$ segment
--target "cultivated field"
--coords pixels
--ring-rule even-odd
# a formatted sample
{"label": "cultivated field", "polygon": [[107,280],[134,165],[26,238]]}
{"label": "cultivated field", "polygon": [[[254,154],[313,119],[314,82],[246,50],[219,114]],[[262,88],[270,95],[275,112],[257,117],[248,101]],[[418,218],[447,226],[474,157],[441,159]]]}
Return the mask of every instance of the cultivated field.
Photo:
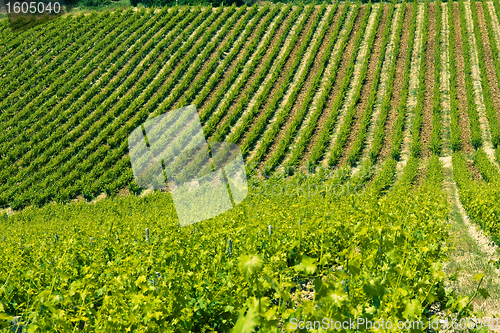
{"label": "cultivated field", "polygon": [[[440,2],[312,5],[266,5],[247,7],[180,7],[151,10],[130,10],[59,18],[19,33],[12,33],[7,19],[0,20],[0,209],[0,246],[0,328],[27,327],[32,332],[102,331],[181,332],[219,331],[258,332],[293,330],[293,319],[341,321],[358,318],[392,321],[396,333],[398,321],[500,316],[500,277],[497,260],[500,240],[500,1]],[[250,185],[248,198],[231,210],[210,220],[180,228],[170,194],[163,190],[148,194],[135,184],[129,154],[128,137],[133,130],[154,116],[195,104],[207,141],[226,141],[239,145],[245,161]]]}

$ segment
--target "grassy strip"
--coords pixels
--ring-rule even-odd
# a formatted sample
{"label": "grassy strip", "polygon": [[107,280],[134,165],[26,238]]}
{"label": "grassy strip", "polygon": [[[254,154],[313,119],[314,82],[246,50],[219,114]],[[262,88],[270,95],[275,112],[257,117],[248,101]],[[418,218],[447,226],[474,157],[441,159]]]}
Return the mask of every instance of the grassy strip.
{"label": "grassy strip", "polygon": [[436,1],[436,16],[435,20],[436,24],[435,34],[434,57],[434,75],[433,102],[432,117],[433,115],[432,123],[433,129],[432,127],[431,139],[429,148],[432,154],[439,155],[442,150],[442,115],[440,85],[440,79],[442,70],[441,57],[441,41],[442,19],[442,4],[441,0]]}
{"label": "grassy strip", "polygon": [[457,95],[457,89],[458,83],[456,71],[455,46],[454,35],[455,37],[455,31],[453,19],[453,1],[447,1],[447,13],[449,33],[448,40],[448,47],[450,67],[449,66],[450,82],[450,125],[451,129],[450,140],[450,144],[452,151],[459,151],[462,145],[461,136],[461,132],[459,122],[459,103]]}

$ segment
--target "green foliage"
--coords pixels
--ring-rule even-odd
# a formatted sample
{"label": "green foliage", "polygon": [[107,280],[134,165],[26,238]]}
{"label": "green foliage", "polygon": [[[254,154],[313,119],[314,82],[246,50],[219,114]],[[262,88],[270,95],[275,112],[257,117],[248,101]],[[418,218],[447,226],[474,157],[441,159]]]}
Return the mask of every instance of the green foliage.
{"label": "green foliage", "polygon": [[[242,204],[218,217],[184,228],[178,227],[171,196],[160,192],[141,198],[132,196],[106,199],[97,203],[53,204],[40,208],[30,208],[0,221],[0,234],[8,236],[2,246],[0,279],[5,282],[0,289],[1,299],[0,312],[4,320],[20,314],[33,332],[67,331],[84,322],[87,330],[112,331],[227,331],[234,326],[236,331],[251,331],[257,326],[266,331],[275,328],[280,317],[287,326],[291,319],[301,317],[343,319],[358,317],[392,320],[427,319],[423,311],[436,301],[447,304],[442,283],[441,262],[447,258],[448,250],[441,245],[448,235],[442,222],[448,214],[446,199],[439,187],[430,186],[415,191],[411,197],[400,193],[380,198],[372,191],[343,197],[314,195],[285,195],[269,197],[252,192]],[[306,280],[312,282],[315,290],[314,300],[300,300],[301,286]],[[227,255],[227,238],[233,242],[232,256]],[[143,232],[146,227],[150,230],[149,242],[144,241]],[[266,228],[270,223],[274,229],[271,236]]]}
{"label": "green foliage", "polygon": [[[472,13],[473,31],[476,43],[475,44],[475,48],[477,53],[480,72],[481,85],[485,108],[486,117],[488,121],[489,128],[491,135],[491,142],[494,147],[497,147],[500,142],[500,126],[498,120],[494,103],[492,99],[492,94],[487,75],[485,64],[482,39],[482,35],[479,29],[479,23],[476,5],[476,1],[472,0],[470,3],[471,13]],[[493,59],[495,59],[496,54],[493,54]]]}
{"label": "green foliage", "polygon": [[453,156],[454,177],[459,189],[460,199],[470,219],[482,227],[486,234],[490,235],[496,244],[500,245],[500,208],[499,204],[500,200],[500,194],[498,190],[498,169],[493,165],[489,161],[482,150],[478,150],[475,155],[476,165],[480,168],[481,174],[490,182],[486,183],[477,182],[473,180],[467,168],[463,155],[457,152]]}

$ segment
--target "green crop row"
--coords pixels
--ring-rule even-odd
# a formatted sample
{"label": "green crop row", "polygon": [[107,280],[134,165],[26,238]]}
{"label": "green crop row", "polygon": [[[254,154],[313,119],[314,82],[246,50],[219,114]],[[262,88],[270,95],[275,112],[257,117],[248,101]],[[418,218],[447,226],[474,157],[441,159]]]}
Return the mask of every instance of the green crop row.
{"label": "green crop row", "polygon": [[[344,147],[351,131],[352,121],[353,123],[356,110],[356,106],[361,97],[361,90],[365,82],[368,71],[369,60],[373,47],[377,29],[382,12],[379,12],[375,21],[374,29],[367,42],[368,48],[359,76],[359,80],[356,86],[353,87],[354,91],[352,100],[350,105],[346,105],[345,115],[337,136],[330,151],[330,155],[327,164],[332,167],[336,165],[344,152]],[[387,28],[381,48],[385,49],[389,34]],[[386,26],[389,27],[390,19],[394,10],[394,3],[391,7],[389,17],[386,21]],[[351,77],[354,66],[348,66],[347,71]],[[379,61],[378,65],[381,67],[383,61]]]}
{"label": "green crop row", "polygon": [[387,85],[386,92],[393,89],[392,88],[394,81],[395,69],[403,25],[406,7],[406,2],[401,3],[401,11],[394,35],[394,46],[392,51],[392,55],[386,55],[387,47],[383,45],[387,45],[390,34],[390,29],[391,25],[387,24],[384,31],[384,35],[379,60],[373,81],[373,84],[368,98],[366,107],[361,119],[360,126],[355,141],[352,146],[347,160],[350,165],[354,165],[359,158],[363,148],[364,148],[368,130],[376,103],[379,88],[381,81],[381,75],[384,61],[387,56],[392,56],[390,64],[388,66],[389,70],[387,80]]}
{"label": "green crop row", "polygon": [[[118,90],[110,94],[112,86],[107,85],[105,91],[101,93],[102,97],[109,96],[105,103],[100,104],[90,117],[85,117],[83,122],[79,124],[78,131],[74,131],[66,134],[63,138],[63,140],[51,145],[46,153],[37,157],[38,163],[42,163],[42,159],[46,159],[52,154],[56,153],[56,157],[51,159],[50,164],[45,167],[46,172],[58,164],[68,161],[65,166],[60,167],[57,172],[48,177],[44,176],[46,180],[52,177],[57,177],[54,179],[62,179],[61,175],[69,171],[67,167],[75,166],[76,160],[79,156],[84,156],[89,158],[85,164],[79,166],[80,171],[85,170],[108,149],[106,146],[101,146],[97,153],[92,154],[89,150],[96,146],[107,134],[111,129],[110,127],[103,131],[103,125],[106,124],[117,126],[121,123],[117,122],[109,124],[110,120],[115,117],[117,112],[131,102],[131,98],[133,93],[137,94],[142,92],[141,80],[135,85],[136,89],[125,94],[141,75],[149,66],[148,62],[154,64],[153,68],[149,70],[148,75],[143,78],[143,82],[152,80],[166,57],[170,58],[171,52],[160,53],[167,47],[169,41],[167,37],[160,45],[154,39],[149,41],[146,45],[141,45],[131,61],[127,62],[126,69],[121,72],[124,75],[130,70],[134,69],[144,56],[151,50],[158,55],[163,54],[160,58],[152,57],[148,58],[139,71],[135,71],[132,75],[128,75],[127,79],[120,85]],[[205,39],[208,39],[210,35],[214,33],[217,28],[224,20],[224,18],[234,12],[234,10],[228,9],[216,22],[215,26],[205,32]],[[184,54],[188,51],[190,46],[194,41],[190,40],[173,55],[176,59],[180,59],[182,54]],[[94,137],[90,145],[81,150],[75,155],[69,152],[78,148],[83,148],[84,143]],[[205,20],[206,16],[202,13],[199,20],[194,21],[205,22],[206,26],[211,20],[210,16]],[[176,61],[171,61],[170,68],[164,68],[163,75],[167,75],[175,65]],[[175,49],[176,45],[181,43],[183,39],[179,39],[166,49]],[[109,111],[110,106],[117,100],[119,96],[123,96],[117,105]],[[74,140],[72,147],[63,151],[63,144],[67,145]],[[28,168],[22,170],[26,172],[31,168],[36,167],[37,163],[33,161]],[[212,17],[217,15],[222,11],[212,12]],[[126,113],[119,113],[122,119],[126,117]],[[136,105],[141,101],[136,99],[133,104]],[[104,113],[107,117],[96,118]],[[87,104],[88,109],[96,107],[90,106],[93,104]],[[94,138],[98,131],[100,132],[97,138]],[[78,171],[72,168],[73,172]],[[53,192],[59,189],[52,189]],[[184,39],[188,35],[184,34]],[[113,82],[118,83],[118,79]],[[153,90],[149,90],[150,95]],[[82,109],[78,112],[86,111]],[[82,137],[80,133],[85,133]],[[42,176],[39,172],[37,176]],[[49,180],[50,184],[54,180]],[[197,30],[201,32],[202,28]],[[189,59],[183,59],[187,62]],[[94,119],[100,119],[96,122]],[[153,51],[153,46],[156,46]],[[46,144],[47,140],[43,142]]]}
{"label": "green crop row", "polygon": [[465,9],[463,1],[459,1],[459,7],[461,32],[463,48],[463,53],[465,78],[465,82],[467,106],[467,114],[468,114],[471,132],[471,144],[476,149],[480,147],[482,143],[482,138],[478,111],[474,95],[474,89],[472,77],[472,66],[470,58],[472,57],[472,50],[470,44],[470,37],[468,36],[466,27],[467,21],[465,17]]}
{"label": "green crop row", "polygon": [[[204,125],[204,132],[207,137],[211,136],[220,126],[220,121],[228,112],[241,88],[247,81],[252,73],[252,70],[262,58],[265,49],[260,49],[260,54],[258,54],[248,66],[245,71],[240,80],[235,86],[231,93],[221,106],[220,102],[224,95],[238,76],[253,52],[257,51],[256,47],[268,29],[271,22],[270,18],[277,14],[274,10],[273,13],[258,29],[255,38],[251,42],[249,46],[245,48],[245,52],[231,72],[228,80],[224,82],[224,88],[218,89],[217,96],[211,99],[209,105],[201,112],[200,119]],[[226,70],[226,65],[221,67],[216,76],[210,79],[210,84],[203,87],[203,92],[197,96],[194,104],[199,105],[208,95],[210,91],[210,87],[215,85]],[[271,32],[266,40],[264,45],[269,45],[280,24],[291,8],[287,6],[284,10],[280,10],[280,15],[275,23]],[[239,50],[232,55],[234,58]],[[217,112],[213,112],[217,106]]]}
{"label": "green crop row", "polygon": [[[280,9],[280,7],[276,5],[269,14],[269,5],[259,9],[256,5],[249,10],[245,16],[232,31],[230,36],[220,48],[197,80],[193,83],[194,77],[201,63],[208,55],[212,48],[206,48],[192,67],[187,74],[182,77],[183,81],[174,90],[171,94],[168,99],[164,100],[160,108],[167,110],[178,97],[181,93],[188,96],[194,95],[201,85],[207,80],[211,73],[213,68],[219,63],[222,56],[229,48],[233,44],[235,39],[245,30],[240,41],[236,47],[232,49],[230,53],[218,68],[223,69],[227,66],[229,61],[237,54],[250,34],[263,16],[268,13],[267,18],[263,23],[266,27]],[[148,131],[148,136],[155,137],[162,136],[162,141],[166,143],[175,135],[175,142],[171,145],[178,147],[184,146],[185,142],[191,139],[191,133],[197,126],[196,122],[186,126],[187,118],[181,116],[171,124],[159,124]],[[179,148],[172,147],[163,153],[168,156],[170,152]],[[135,160],[143,160],[150,155],[145,156],[137,156]],[[168,133],[163,125],[168,125]],[[180,126],[184,128],[173,130],[173,128],[177,128]],[[252,23],[248,22],[252,19]],[[190,88],[186,88],[189,84]],[[188,112],[185,116],[189,116]],[[147,159],[143,162],[148,162]]]}
{"label": "green crop row", "polygon": [[[72,17],[64,22],[57,22],[53,21],[48,24],[53,28],[48,30],[48,33],[42,29],[39,34],[33,33],[32,37],[26,38],[27,33],[23,33],[24,41],[18,36],[15,41],[13,47],[16,49],[12,50],[5,49],[6,53],[1,54],[2,59],[6,59],[0,65],[0,70],[2,86],[5,86],[5,82],[11,82],[2,76],[11,72],[14,68],[18,67],[14,73],[17,75],[22,71],[22,64],[28,64],[33,62],[39,56],[44,55],[44,53],[40,53],[37,51],[47,52],[47,48],[44,47],[44,43],[50,44],[54,46],[58,39],[55,37],[61,36],[65,29],[70,32],[77,27],[78,21],[88,22],[96,19],[96,16],[85,18],[83,14],[78,17]],[[46,35],[49,39],[49,43],[44,39]],[[62,29],[58,29],[60,25]]]}
{"label": "green crop row", "polygon": [[[270,90],[277,79],[293,49],[297,42],[300,32],[306,23],[313,10],[310,6],[307,8],[301,21],[299,22],[293,35],[289,36],[290,41],[282,57],[276,58],[284,44],[289,33],[299,16],[304,10],[304,6],[299,6],[292,14],[291,18],[288,22],[268,56],[260,71],[251,83],[233,110],[222,124],[219,125],[212,136],[214,141],[222,141],[235,124],[238,118],[243,112],[254,95],[258,90],[272,66],[273,62],[276,60],[276,70],[271,73],[271,77],[264,87],[263,92],[249,111],[244,117],[241,124],[234,131],[228,140],[231,142],[237,142],[251,124],[255,116]],[[247,81],[253,73],[253,70],[264,57],[266,50],[258,50],[253,62],[249,67],[253,69],[244,73],[242,78],[235,89],[231,92],[226,101],[220,108],[223,111],[231,106],[231,102],[238,96],[239,91]],[[209,102],[205,112],[200,115],[200,120],[204,123],[212,111],[217,105],[220,98],[222,98],[224,91],[218,93],[214,100]],[[205,125],[206,133],[209,134],[213,131],[210,126]],[[217,119],[220,116],[214,115]]]}
{"label": "green crop row", "polygon": [[[63,24],[59,29],[59,36],[51,36],[52,42],[45,43],[41,51],[43,55],[30,57],[26,63],[18,63],[16,70],[10,73],[0,84],[0,100],[2,100],[0,108],[13,103],[14,99],[19,99],[23,90],[27,89],[31,89],[43,79],[50,83],[56,77],[53,72],[62,72],[63,64],[67,66],[66,62],[81,43],[79,39],[91,40],[104,34],[109,23],[118,18],[114,15],[94,15],[86,17],[73,26],[74,30],[66,28]],[[40,68],[42,63],[44,68]],[[51,80],[47,79],[51,76]],[[70,37],[67,37],[69,32]]]}
{"label": "green crop row", "polygon": [[[385,128],[387,117],[391,107],[392,94],[396,69],[396,57],[394,57],[389,76],[389,81],[387,85],[387,90],[382,102],[380,109],[380,114],[376,126],[374,134],[372,146],[369,153],[369,158],[366,163],[368,165],[373,165],[378,157],[381,149],[384,143],[385,135]],[[410,23],[408,41],[406,55],[400,55],[405,57],[405,62],[403,76],[403,84],[401,88],[400,99],[398,110],[398,115],[397,122],[395,126],[401,122],[400,118],[404,119],[408,94],[409,79],[411,60],[415,36],[416,27],[417,11],[418,6],[415,2],[412,6],[412,15]],[[394,132],[394,136],[398,133],[395,127]],[[397,51],[399,51],[399,44],[396,45]]]}
{"label": "green crop row", "polygon": [[[498,87],[500,90],[500,52],[497,46],[496,39],[493,26],[489,8],[487,1],[483,1],[482,4],[486,26],[488,32],[488,36],[493,60],[495,67],[495,72],[497,79]],[[497,160],[500,160],[500,153],[497,148],[495,151],[495,156]],[[495,2],[495,8],[499,7],[498,6],[498,2]]]}
{"label": "green crop row", "polygon": [[[326,9],[326,5],[322,5],[312,21],[310,28],[295,55],[295,59],[286,73],[284,73],[285,77],[283,82],[276,93],[275,93],[263,114],[259,117],[256,123],[248,134],[245,141],[242,146],[242,152],[244,156],[248,154],[252,147],[261,136],[268,123],[271,118],[277,111],[280,103],[285,94],[286,89],[288,89],[292,79],[298,69],[300,64],[303,59],[302,58],[310,44],[314,42],[312,38]],[[231,138],[232,139],[242,134],[242,128],[249,126],[254,119],[249,119],[249,115],[257,112],[261,104],[267,96],[266,90],[268,93],[280,75],[286,61],[282,61],[278,64],[279,68],[273,73],[273,77],[267,83],[261,98],[261,103],[257,103],[253,106],[252,110],[248,113],[243,125],[239,129],[238,134],[233,134]],[[268,136],[265,140],[272,140]]]}
{"label": "green crop row", "polygon": [[[224,82],[223,86],[216,91],[219,93],[219,98],[214,98],[215,101],[219,101],[222,96],[229,88],[249,60],[250,56],[255,53],[251,63],[248,64],[248,69],[245,68],[247,75],[242,75],[241,79],[235,86],[235,90],[239,92],[239,85],[244,84],[260,58],[258,51],[265,52],[267,47],[274,37],[276,32],[292,9],[290,5],[285,7],[276,6],[264,22],[260,23],[257,31],[253,39],[251,39],[245,48],[242,55]],[[182,105],[194,104],[199,107],[205,101],[213,89],[227,73],[227,66],[234,60],[244,45],[244,43],[240,43],[237,47],[234,47],[224,60],[221,66],[218,67],[216,72],[211,76],[209,81],[199,87],[201,90],[196,93],[188,94],[181,99],[177,104],[175,110]],[[273,27],[269,32],[268,30],[273,21],[274,23]],[[267,39],[262,39],[268,31]],[[206,108],[204,114],[210,115],[210,112],[205,112]],[[259,48],[258,46],[262,41],[262,46]],[[225,112],[218,112],[218,114],[225,114]],[[278,17],[275,16],[279,13]]]}
{"label": "green crop row", "polygon": [[[85,119],[88,113],[95,108],[98,104],[96,93],[102,88],[98,85],[94,85],[93,89],[87,90],[83,96],[76,96],[73,98],[84,97],[79,99],[80,103],[73,104],[71,109],[66,110],[67,114],[64,118],[57,118],[55,122],[51,126],[47,126],[39,131],[26,146],[32,150],[23,157],[23,161],[31,162],[30,155],[40,157],[40,153],[45,152],[47,148],[54,142],[65,135],[68,140],[68,133],[71,133],[72,127],[78,120]],[[137,52],[140,48],[139,46],[128,49],[136,40],[137,35],[135,33],[131,38],[114,52],[103,65],[108,67],[113,59],[119,59],[117,61],[101,80],[105,88],[103,96],[105,96],[114,89],[114,85],[105,85],[117,71],[121,69],[120,76],[113,81],[115,85],[119,83],[133,67],[134,62],[138,62],[139,56]],[[54,125],[66,118],[68,122],[54,132]],[[59,106],[62,109],[56,108],[48,115],[55,115],[63,111],[64,103]],[[134,54],[138,55],[132,58],[132,62],[129,63],[129,56]],[[107,57],[106,53],[100,52],[99,57]],[[138,26],[132,25],[130,32],[134,31]],[[82,107],[88,99],[92,100],[84,107]],[[76,93],[83,93],[84,90],[77,90]],[[138,20],[139,25],[146,21]],[[146,45],[141,46],[146,52]],[[159,21],[158,28],[163,24]],[[151,29],[150,33],[154,33],[156,31]],[[101,71],[106,67],[100,66]],[[180,12],[178,17],[183,17]],[[96,79],[96,76],[92,76],[91,78]],[[122,54],[129,49],[125,55]],[[146,39],[149,34],[145,34]],[[141,33],[140,29],[137,33]],[[126,65],[125,69],[122,65]],[[50,135],[50,138],[45,137]],[[122,57],[118,58],[120,54]]]}
{"label": "green crop row", "polygon": [[420,60],[418,78],[418,85],[416,105],[414,109],[414,116],[411,133],[412,138],[410,150],[412,156],[417,157],[420,155],[422,147],[421,137],[421,133],[423,118],[423,111],[425,92],[427,87],[425,79],[426,67],[426,58],[428,34],[429,19],[428,10],[428,1],[425,5],[424,19],[422,31],[422,47],[420,53]]}
{"label": "green crop row", "polygon": [[[200,50],[196,56],[196,60],[192,61],[185,69],[184,73],[182,67],[176,69],[175,76],[179,79],[177,86],[169,85],[162,87],[165,94],[160,94],[162,99],[157,110],[151,113],[150,117],[168,112],[172,107],[174,102],[188,91],[195,93],[205,81],[211,73],[212,69],[219,63],[224,53],[228,51],[234,44],[239,35],[243,35],[243,42],[247,38],[265,13],[269,10],[268,6],[261,8],[255,5],[250,8],[241,19],[235,21],[235,25],[231,27],[222,29],[218,37],[204,47],[203,51]],[[200,80],[194,81],[200,70],[202,65],[208,61],[213,52],[214,56],[210,62],[206,64],[206,68],[200,74]],[[222,44],[225,34],[228,34],[227,40]],[[175,82],[173,79],[168,82]],[[273,11],[274,15],[277,12]]]}
{"label": "green crop row", "polygon": [[[347,24],[343,38],[341,40],[337,40],[339,34],[345,23],[343,23],[348,11],[348,6],[345,6],[335,27],[322,59],[317,75],[322,75],[326,67],[327,62],[331,65],[330,74],[325,84],[322,88],[320,96],[318,98],[314,111],[311,115],[306,127],[300,134],[300,139],[292,150],[290,160],[284,165],[285,169],[292,167],[297,166],[307,145],[310,141],[314,132],[317,127],[319,118],[323,112],[329,95],[332,88],[337,77],[339,65],[342,59],[343,53],[348,43],[351,32],[355,22],[356,12],[351,12],[352,19]],[[334,58],[330,60],[334,45],[340,41],[340,44]],[[316,84],[319,84],[320,78],[316,77]]]}
{"label": "green crop row", "polygon": [[[217,30],[221,29],[217,40],[221,40],[242,14],[246,12],[246,8],[241,8],[236,12],[234,8],[226,10],[213,24],[210,17],[203,20],[203,24],[197,27],[198,35],[203,34],[202,39],[195,44],[195,38],[191,39],[172,56],[177,61],[183,60],[179,65],[174,60],[164,67],[160,75],[153,80],[168,56],[168,52],[160,53],[163,48],[155,48],[154,52],[161,56],[155,62],[153,68],[148,71],[147,76],[136,84],[132,93],[127,100],[122,99],[118,105],[114,107],[114,112],[123,111],[115,121],[106,123],[107,127],[98,133],[98,137],[71,159],[67,166],[90,155],[89,160],[85,161],[86,169],[78,171],[62,171],[65,176],[59,180],[58,188],[66,188],[63,197],[67,198],[82,190],[85,195],[108,191],[102,181],[103,173],[108,174],[112,172],[112,166],[124,156],[128,147],[126,139],[129,133],[151,114],[155,105],[160,102],[160,98],[165,94],[166,87],[174,85],[175,81],[181,76],[182,69],[186,69],[188,64],[199,54],[202,48],[209,47],[213,49],[215,45],[207,42],[215,35]],[[99,144],[106,141],[112,149],[111,153],[107,153],[108,147]],[[161,85],[161,93],[155,94]],[[204,27],[211,26],[209,30],[204,31]],[[132,100],[133,94],[139,97]],[[161,106],[156,111],[161,113]],[[111,115],[107,114],[108,119],[112,119]],[[172,44],[168,49],[174,49]],[[148,87],[147,82],[153,82]],[[81,178],[84,171],[86,176]],[[172,75],[173,69],[177,69]],[[167,75],[170,75],[167,82]],[[108,180],[107,184],[112,184]]]}
{"label": "green crop row", "polygon": [[[391,66],[389,78],[391,78],[387,85],[387,90],[381,105],[380,115],[376,125],[373,144],[369,154],[369,158],[365,161],[362,167],[365,170],[372,168],[378,156],[383,144],[385,135],[385,125],[387,117],[391,104],[391,99],[395,74],[396,58],[395,56]],[[403,85],[401,88],[401,95],[398,110],[398,116],[396,125],[404,120],[404,116],[408,95],[410,67],[416,29],[416,25],[418,13],[418,3],[412,3],[412,16],[410,22],[408,42],[408,47],[406,52],[405,63],[403,78]],[[388,188],[393,182],[394,174],[396,170],[397,161],[390,155],[388,159],[384,162],[380,171],[372,183],[376,193],[380,193]],[[363,184],[372,176],[371,173],[364,172],[360,172],[353,176],[352,182],[358,184]],[[397,44],[395,52],[399,50],[399,44]],[[393,147],[396,144],[393,140]],[[402,143],[399,140],[399,145]]]}
{"label": "green crop row", "polygon": [[[400,102],[398,108],[398,113],[396,121],[394,125],[392,141],[391,156],[394,160],[399,160],[401,152],[401,146],[404,134],[404,127],[406,119],[408,116],[408,104],[411,63],[413,49],[415,44],[413,39],[416,39],[415,30],[411,28],[408,46],[408,51],[406,61],[406,65],[403,80],[403,85],[401,93]],[[417,12],[418,4],[414,2],[415,12]],[[419,78],[420,80],[421,64],[419,64]],[[411,24],[416,26],[416,20]],[[423,33],[421,39],[425,38]],[[427,7],[423,9],[427,12]],[[422,45],[422,49],[426,46]],[[419,83],[419,90],[421,88]]]}
{"label": "green crop row", "polygon": [[[485,108],[486,116],[488,120],[489,128],[491,135],[491,144],[496,148],[500,142],[500,126],[498,121],[496,108],[492,98],[492,94],[488,79],[485,65],[483,45],[482,40],[484,40],[480,31],[476,5],[477,1],[473,0],[469,3],[471,9],[474,35],[476,42],[475,48],[477,52],[481,81],[482,94]],[[495,53],[493,56],[495,60]]]}
{"label": "green crop row", "polygon": [[[343,104],[353,71],[355,62],[357,57],[357,52],[359,49],[364,33],[364,28],[360,28],[357,32],[353,51],[337,94],[336,94],[334,102],[317,140],[312,150],[308,163],[311,165],[317,165],[320,160],[324,155],[330,141],[334,126],[336,123],[339,112]],[[365,11],[365,14],[361,23],[363,27],[366,27],[370,13],[368,9],[372,9],[367,7]],[[324,96],[324,104],[326,104],[327,96]],[[349,30],[353,30],[351,26]]]}
{"label": "green crop row", "polygon": [[[36,50],[36,42],[40,41],[43,37],[47,35],[47,29],[52,30],[57,30],[58,27],[65,24],[64,19],[60,17],[50,21],[45,24],[36,26],[32,28],[16,33],[13,32],[10,27],[10,21],[6,20],[9,26],[6,30],[7,36],[4,40],[2,37],[2,47],[0,51],[0,57],[4,58],[6,54],[10,54],[15,57],[25,53],[28,49],[30,54]],[[11,62],[7,61],[0,64],[0,71]],[[83,18],[83,14],[76,17],[69,17],[72,19],[76,19],[76,21]],[[130,13],[132,13],[133,9],[130,9]]]}
{"label": "green crop row", "polygon": [[[17,144],[17,150],[8,154],[9,159],[2,161],[7,164],[14,161],[40,142],[47,139],[54,131],[56,126],[61,126],[64,121],[70,121],[75,111],[82,106],[83,96],[94,96],[100,85],[92,85],[94,81],[99,80],[101,86],[105,86],[109,82],[106,78],[111,78],[112,72],[103,75],[104,71],[121,56],[120,62],[124,64],[131,52],[124,55],[124,51],[133,45],[140,33],[149,28],[150,24],[144,24],[151,18],[145,17],[140,18],[132,16],[119,25],[119,30],[127,28],[120,36],[116,36],[112,33],[108,33],[106,37],[96,44],[93,40],[93,52],[88,52],[83,46],[81,52],[77,52],[70,58],[79,59],[75,64],[54,82],[45,88],[43,92],[32,100],[10,120],[3,123],[1,128],[12,126],[11,130],[1,135],[0,139],[5,140],[0,152],[5,153]],[[151,28],[145,36],[151,36],[156,30]],[[12,137],[17,130],[22,130],[23,134]],[[26,104],[25,100],[19,100],[19,108]],[[56,95],[67,96],[62,102]],[[29,117],[25,120],[20,120],[24,113]],[[166,16],[164,20],[172,20],[171,16]],[[35,95],[28,93],[27,100]],[[156,29],[158,29],[163,20],[159,21]],[[30,137],[28,142],[18,145]],[[113,67],[118,70],[118,66]]]}
{"label": "green crop row", "polygon": [[[280,140],[276,149],[266,164],[265,168],[268,170],[274,170],[277,165],[281,162],[293,141],[301,125],[305,118],[310,105],[312,102],[321,81],[325,63],[322,61],[320,65],[320,70],[316,72],[308,89],[307,93],[304,98],[300,103],[300,108],[295,115],[285,133],[285,136]],[[292,109],[296,102],[296,98],[301,90],[297,87],[303,85],[302,81],[299,81],[295,89],[292,93],[290,98],[293,98],[293,103],[289,98],[289,108]],[[362,31],[366,27],[371,9],[371,4],[366,7],[366,14],[363,19],[361,26]],[[311,66],[307,62],[304,72],[308,72],[313,63],[311,60]],[[300,77],[305,81],[307,75]],[[320,45],[318,42],[315,46],[319,49]],[[331,54],[327,43],[327,50],[331,56]],[[331,23],[327,21],[327,26],[331,25]],[[321,40],[325,37],[321,36],[318,40]],[[331,42],[333,37],[329,37]],[[313,54],[317,49],[313,49]],[[279,115],[277,119],[281,119]]]}
{"label": "green crop row", "polygon": [[432,154],[439,155],[442,149],[442,118],[441,95],[440,91],[441,85],[440,80],[442,72],[441,57],[441,43],[442,39],[441,35],[442,25],[442,4],[441,0],[437,0],[436,5],[435,30],[434,57],[434,82],[433,93],[432,124],[431,142],[430,140],[429,148]]}
{"label": "green crop row", "polygon": [[481,175],[484,180],[491,183],[498,182],[500,179],[500,173],[496,165],[492,163],[483,149],[479,149],[474,152],[473,158],[474,163],[477,167]]}
{"label": "green crop row", "polygon": [[454,41],[455,31],[453,17],[453,2],[449,1],[447,3],[447,23],[449,30],[448,41],[449,63],[450,85],[450,126],[451,130],[450,137],[450,145],[453,152],[457,151],[461,149],[462,142],[461,139],[461,132],[459,122],[459,103],[457,95],[457,87],[458,83],[457,76],[455,52],[455,39]]}
{"label": "green crop row", "polygon": [[[333,49],[338,40],[338,34],[343,24],[339,24],[345,19],[347,12],[344,8],[340,19],[335,27],[334,34],[330,37],[318,70],[313,78],[306,95],[301,101],[301,106],[287,130],[284,137],[279,143],[274,153],[265,166],[266,170],[273,170],[284,157],[288,150],[289,146],[293,144],[294,138],[299,130],[301,125],[305,118],[308,111],[321,83],[327,62],[332,55]],[[313,132],[316,127],[318,118],[324,109],[329,92],[333,86],[329,86],[328,89],[324,89],[321,94],[317,103],[315,111],[308,123],[305,130],[305,136],[301,137],[292,150],[292,155],[290,160],[285,163],[285,168],[287,169],[298,164],[308,141],[309,141]],[[325,85],[332,85],[336,76],[341,57],[353,28],[357,11],[351,12],[351,18],[348,23],[342,40],[340,40],[340,46],[334,59],[334,68],[331,69],[331,76]],[[360,27],[361,30],[366,27],[371,9],[371,5],[366,7],[366,12]]]}

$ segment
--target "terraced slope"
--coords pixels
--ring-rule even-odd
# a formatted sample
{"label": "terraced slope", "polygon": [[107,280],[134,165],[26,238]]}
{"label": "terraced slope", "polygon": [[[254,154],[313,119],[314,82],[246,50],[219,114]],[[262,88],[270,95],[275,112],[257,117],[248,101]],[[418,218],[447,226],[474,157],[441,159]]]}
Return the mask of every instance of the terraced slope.
{"label": "terraced slope", "polygon": [[[245,7],[179,7],[62,17],[18,34],[9,31],[7,20],[0,23],[0,208],[9,214],[0,214],[2,245],[0,272],[0,320],[20,315],[35,327],[63,331],[87,328],[106,331],[145,330],[200,331],[279,327],[280,322],[289,324],[292,315],[316,318],[336,312],[341,320],[362,315],[395,320],[430,318],[437,306],[458,318],[472,315],[474,307],[498,316],[500,288],[497,263],[500,240],[500,1],[462,1],[457,2],[353,3],[311,6],[273,5]],[[230,212],[188,228],[178,227],[171,196],[162,192],[143,197],[133,177],[128,148],[129,133],[149,119],[194,103],[207,141],[228,141],[240,146],[253,185],[248,199]],[[321,308],[311,300],[295,298],[306,282],[312,283]],[[468,265],[468,255],[477,259],[478,265]],[[146,243],[137,241],[147,227]],[[191,127],[186,126],[182,133],[189,139]],[[296,185],[296,192],[289,196],[285,190]],[[200,162],[194,155],[187,169]],[[487,289],[475,289],[478,282],[487,284]],[[138,311],[138,317],[119,315]],[[260,271],[266,279],[255,278]]]}
{"label": "terraced slope", "polygon": [[[189,104],[197,105],[206,136],[211,140],[235,142],[241,146],[246,161],[258,170],[271,172],[308,166],[383,166],[389,158],[397,161],[395,178],[400,177],[407,162],[419,158],[428,159],[430,150],[441,152],[441,113],[437,104],[442,92],[434,89],[435,78],[448,74],[440,68],[434,71],[433,58],[436,47],[435,5],[348,5],[308,7],[272,6],[245,8],[178,8],[94,14],[77,18],[62,18],[18,35],[4,34],[0,42],[0,50],[5,60],[0,64],[1,90],[1,146],[0,203],[16,209],[29,205],[42,205],[53,200],[64,202],[81,195],[88,200],[102,193],[110,195],[126,189],[136,192],[128,155],[127,138],[131,131],[149,118]],[[498,52],[498,22],[495,2],[454,7],[453,15],[462,19],[455,30],[456,58],[464,67],[457,70],[458,100],[466,99],[467,109],[460,106],[463,143],[477,149],[481,145],[494,165],[498,132],[498,107],[495,94],[498,90],[499,63],[494,55]],[[487,41],[485,50],[478,40]]]}

